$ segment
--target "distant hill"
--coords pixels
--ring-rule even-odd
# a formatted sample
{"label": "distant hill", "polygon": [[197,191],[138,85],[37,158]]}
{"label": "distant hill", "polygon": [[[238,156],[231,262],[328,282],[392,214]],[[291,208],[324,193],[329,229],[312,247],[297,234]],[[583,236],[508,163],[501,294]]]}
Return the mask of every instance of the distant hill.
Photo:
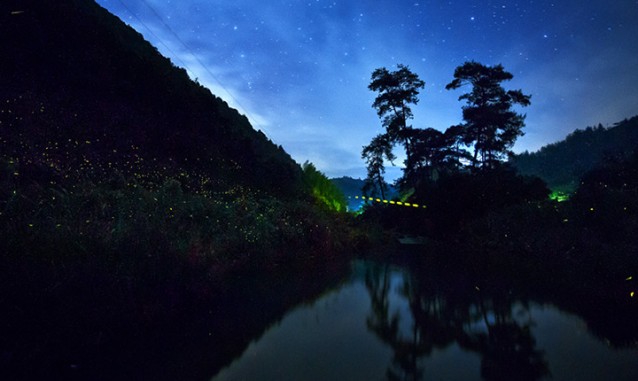
{"label": "distant hill", "polygon": [[532,153],[526,152],[512,157],[510,161],[522,175],[535,175],[541,178],[553,189],[571,191],[575,189],[582,176],[590,170],[600,165],[606,160],[612,160],[625,159],[638,150],[638,115],[630,119],[626,119],[609,128],[600,125],[596,127],[589,127],[583,130],[577,130],[567,136],[564,140],[542,147],[539,151]]}
{"label": "distant hill", "polygon": [[330,179],[335,185],[339,188],[346,198],[348,205],[348,210],[353,211],[359,210],[362,205],[361,199],[355,199],[355,197],[363,195],[361,190],[365,181],[360,179],[356,179],[349,177],[345,176],[343,177]]}
{"label": "distant hill", "polygon": [[[348,206],[349,210],[354,211],[360,209],[363,203],[360,199],[356,199],[355,197],[364,195],[362,189],[365,183],[365,181],[361,179],[356,179],[349,177],[345,176],[338,178],[332,178],[331,180],[343,193],[346,197],[348,201]],[[389,184],[388,198],[392,198],[397,195],[397,191]]]}
{"label": "distant hill", "polygon": [[364,181],[360,179],[355,179],[351,177],[344,176],[339,178],[332,178],[331,181],[347,196],[360,196],[362,193],[362,188],[364,184]]}
{"label": "distant hill", "polygon": [[254,130],[247,119],[205,88],[189,79],[186,71],[173,65],[137,32],[91,0],[5,0],[0,3],[0,146],[0,155],[11,160],[19,158],[22,164],[70,171],[89,166],[98,179],[106,169],[116,169],[128,176],[147,176],[156,169],[165,174],[178,176],[187,167],[190,177],[182,182],[199,182],[208,187],[228,188],[237,184],[277,195],[294,194],[300,183],[301,169],[282,148],[275,145],[262,133]]}

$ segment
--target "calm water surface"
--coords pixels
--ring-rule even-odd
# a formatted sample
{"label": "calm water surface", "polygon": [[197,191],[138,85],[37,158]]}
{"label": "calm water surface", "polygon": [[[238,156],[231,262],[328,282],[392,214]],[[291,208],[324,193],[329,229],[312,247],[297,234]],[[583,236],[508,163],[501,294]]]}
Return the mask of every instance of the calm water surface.
{"label": "calm water surface", "polygon": [[422,281],[402,267],[359,261],[354,264],[352,274],[345,283],[311,303],[291,310],[279,321],[246,348],[242,355],[217,374],[212,380],[519,380],[638,380],[638,346],[634,344],[620,347],[590,333],[588,326],[581,317],[563,311],[553,304],[518,297],[507,291],[499,295],[489,295],[478,286],[453,284],[442,285],[435,280]]}

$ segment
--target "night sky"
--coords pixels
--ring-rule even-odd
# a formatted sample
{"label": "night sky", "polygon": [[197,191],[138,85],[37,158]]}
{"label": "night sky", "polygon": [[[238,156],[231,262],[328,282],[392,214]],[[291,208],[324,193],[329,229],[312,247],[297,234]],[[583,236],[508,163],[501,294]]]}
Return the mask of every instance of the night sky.
{"label": "night sky", "polygon": [[[372,104],[375,94],[367,89],[372,71],[380,67],[395,68],[397,64],[406,64],[427,84],[414,111],[413,127],[443,129],[461,122],[461,103],[457,100],[464,90],[447,91],[444,86],[453,79],[454,69],[470,59],[487,65],[502,64],[515,78],[503,85],[507,89],[519,89],[532,96],[532,106],[518,110],[527,114],[525,134],[515,145],[514,151],[535,150],[546,144],[561,140],[571,131],[600,123],[607,126],[638,113],[638,0],[560,0],[482,1],[322,0],[291,1],[271,0],[97,0],[100,4],[142,33],[159,51],[250,119],[254,127],[282,146],[300,163],[309,160],[330,177],[342,176],[365,177],[365,166],[360,156],[361,150],[382,128]],[[398,169],[388,171],[390,179],[398,174]]]}

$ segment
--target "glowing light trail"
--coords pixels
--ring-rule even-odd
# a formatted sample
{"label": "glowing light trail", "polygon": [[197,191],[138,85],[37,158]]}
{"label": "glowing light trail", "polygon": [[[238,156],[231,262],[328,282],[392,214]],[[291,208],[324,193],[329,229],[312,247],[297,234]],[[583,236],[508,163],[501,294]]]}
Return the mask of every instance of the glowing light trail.
{"label": "glowing light trail", "polygon": [[388,200],[370,197],[362,196],[354,196],[354,199],[360,199],[364,201],[368,201],[381,203],[391,205],[402,206],[416,208],[422,208],[424,209],[428,207],[425,205],[421,205],[414,203],[409,203],[397,201]]}

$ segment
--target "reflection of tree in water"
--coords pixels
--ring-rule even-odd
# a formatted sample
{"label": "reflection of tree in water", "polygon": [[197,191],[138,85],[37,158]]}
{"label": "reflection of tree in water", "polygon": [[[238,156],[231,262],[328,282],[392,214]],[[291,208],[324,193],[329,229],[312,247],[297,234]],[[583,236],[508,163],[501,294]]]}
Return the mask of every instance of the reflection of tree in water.
{"label": "reflection of tree in water", "polygon": [[[514,301],[508,298],[493,297],[487,301],[480,300],[478,306],[480,312],[487,331],[481,332],[469,332],[458,342],[465,348],[480,353],[482,357],[481,366],[481,375],[486,380],[537,380],[550,373],[542,351],[535,349],[536,342],[531,332],[532,321],[529,315],[526,322],[517,322],[512,315]],[[529,314],[529,307],[524,308]]]}
{"label": "reflection of tree in water", "polygon": [[[419,359],[431,356],[433,349],[443,349],[456,342],[463,348],[479,353],[482,357],[481,366],[481,375],[486,380],[536,380],[548,374],[548,368],[541,351],[535,349],[535,341],[531,334],[531,319],[524,323],[517,322],[512,315],[513,300],[508,298],[477,300],[475,295],[465,296],[438,291],[433,283],[425,286],[412,276],[404,273],[402,286],[399,291],[400,296],[407,302],[413,324],[409,333],[401,332],[400,325],[402,317],[399,311],[391,311],[390,301],[395,296],[391,294],[391,269],[387,266],[370,266],[366,274],[366,286],[371,298],[371,311],[367,321],[368,328],[394,352],[392,362],[387,372],[387,379],[392,380],[422,380],[424,369],[418,365]],[[473,330],[477,326],[483,324],[487,330]]]}
{"label": "reflection of tree in water", "polygon": [[396,311],[390,316],[390,285],[391,272],[388,266],[375,266],[366,275],[366,285],[371,297],[371,313],[367,320],[368,328],[373,332],[387,345],[391,347],[394,353],[393,364],[388,370],[387,375],[389,380],[418,380],[422,378],[423,371],[418,365],[418,359],[430,355],[435,348],[441,349],[446,347],[454,341],[458,331],[462,329],[461,321],[448,312],[455,312],[446,304],[444,299],[435,296],[423,297],[414,283],[414,279],[404,277],[400,293],[407,301],[412,318],[414,322],[409,335],[403,334],[399,328],[401,319],[400,313]]}

